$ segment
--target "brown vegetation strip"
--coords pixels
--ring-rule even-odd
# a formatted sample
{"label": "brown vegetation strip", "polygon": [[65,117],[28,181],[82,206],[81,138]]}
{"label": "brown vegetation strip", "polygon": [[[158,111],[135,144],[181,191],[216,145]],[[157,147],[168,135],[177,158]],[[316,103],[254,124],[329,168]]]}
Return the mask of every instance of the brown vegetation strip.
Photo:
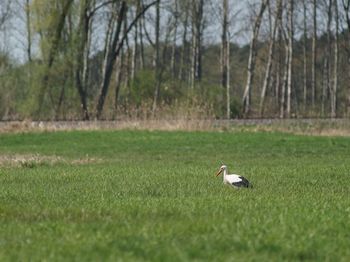
{"label": "brown vegetation strip", "polygon": [[43,131],[53,132],[58,131],[83,130],[123,130],[127,129],[136,130],[157,130],[174,131],[176,130],[191,131],[274,131],[291,133],[296,134],[330,136],[350,136],[350,119],[256,119],[234,120],[198,120],[174,119],[172,120],[133,120],[111,121],[20,121],[0,122],[0,133],[42,132]]}
{"label": "brown vegetation strip", "polygon": [[103,161],[100,159],[87,157],[78,159],[68,160],[59,156],[47,156],[36,154],[22,154],[24,155],[18,154],[12,155],[0,155],[0,166],[8,166],[23,167],[27,167],[31,168],[36,166],[45,165],[51,165],[59,163],[73,164],[78,165],[92,163],[97,163]]}

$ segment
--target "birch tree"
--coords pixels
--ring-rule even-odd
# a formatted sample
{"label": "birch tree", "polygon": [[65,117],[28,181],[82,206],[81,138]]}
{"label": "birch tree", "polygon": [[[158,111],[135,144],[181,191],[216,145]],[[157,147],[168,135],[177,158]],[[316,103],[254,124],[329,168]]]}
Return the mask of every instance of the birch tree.
{"label": "birch tree", "polygon": [[269,51],[268,56],[268,60],[266,68],[265,76],[262,89],[260,101],[260,106],[259,113],[260,111],[260,116],[263,116],[264,104],[266,95],[266,91],[270,83],[272,71],[272,67],[274,59],[275,48],[276,36],[278,27],[281,26],[282,22],[282,0],[277,0],[275,14],[275,18],[271,36],[270,37]]}
{"label": "birch tree", "polygon": [[253,28],[250,46],[248,65],[247,78],[246,86],[244,92],[242,101],[243,103],[243,107],[244,115],[247,115],[249,113],[251,104],[251,91],[253,83],[255,67],[257,52],[257,48],[256,46],[259,34],[262,19],[269,0],[261,0],[260,9],[256,17],[255,22]]}
{"label": "birch tree", "polygon": [[289,61],[290,57],[289,53],[288,36],[283,32],[285,31],[281,30],[283,33],[283,37],[285,44],[284,43],[285,54],[284,56],[283,81],[281,85],[280,105],[280,118],[284,118],[285,116],[286,98],[286,94],[288,83],[289,65]]}

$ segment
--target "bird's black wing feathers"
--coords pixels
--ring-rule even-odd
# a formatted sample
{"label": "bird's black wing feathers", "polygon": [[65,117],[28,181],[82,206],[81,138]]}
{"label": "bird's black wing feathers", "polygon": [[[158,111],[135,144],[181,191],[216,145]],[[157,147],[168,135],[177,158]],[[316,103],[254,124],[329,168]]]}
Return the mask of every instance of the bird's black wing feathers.
{"label": "bird's black wing feathers", "polygon": [[242,180],[239,182],[231,183],[235,186],[240,187],[247,187],[247,188],[251,186],[248,180],[245,178],[241,176],[238,177]]}

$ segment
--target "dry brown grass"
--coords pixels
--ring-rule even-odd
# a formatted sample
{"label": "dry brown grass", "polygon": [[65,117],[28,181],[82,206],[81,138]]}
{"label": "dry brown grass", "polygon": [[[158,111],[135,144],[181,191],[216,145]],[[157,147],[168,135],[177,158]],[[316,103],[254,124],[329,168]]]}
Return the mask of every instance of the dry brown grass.
{"label": "dry brown grass", "polygon": [[296,134],[308,135],[319,136],[350,136],[350,119],[317,119],[310,121],[297,121],[293,122],[288,125],[281,125],[276,127],[282,132],[288,132]]}
{"label": "dry brown grass", "polygon": [[298,128],[282,127],[275,126],[271,127],[265,126],[258,126],[254,128],[240,129],[243,130],[257,132],[275,132],[288,133],[297,135],[316,136],[323,136],[328,137],[326,136],[333,137],[337,136],[344,137],[350,137],[350,130],[348,129],[343,129],[325,128],[320,130],[319,128],[311,128],[307,130],[303,130]]}
{"label": "dry brown grass", "polygon": [[134,130],[155,130],[174,131],[178,130],[189,131],[227,131],[236,132],[247,131],[256,132],[260,131],[271,132],[281,132],[305,135],[326,136],[350,136],[350,119],[338,119],[334,120],[318,119],[305,119],[301,120],[297,119],[282,120],[278,119],[261,120],[257,119],[243,120],[229,120],[231,121],[208,119],[174,119],[170,120],[158,119],[147,120],[127,119],[129,120],[111,121],[55,121],[41,122],[24,121],[8,122],[0,122],[0,133],[46,132],[78,130],[123,130],[127,129]]}
{"label": "dry brown grass", "polygon": [[47,132],[77,130],[121,130],[125,129],[144,130],[169,130],[167,131],[180,130],[194,131],[201,130],[211,130],[215,129],[214,120],[123,120],[121,121],[66,121],[30,122],[26,121],[4,122],[0,122],[0,133],[11,133],[34,132],[42,132],[49,131]]}
{"label": "dry brown grass", "polygon": [[101,159],[86,157],[77,159],[69,160],[59,156],[48,156],[36,154],[15,154],[11,155],[9,154],[7,155],[0,155],[0,166],[23,167],[29,168],[33,168],[37,166],[49,165],[53,165],[59,163],[78,165],[82,165],[84,164],[101,162]]}

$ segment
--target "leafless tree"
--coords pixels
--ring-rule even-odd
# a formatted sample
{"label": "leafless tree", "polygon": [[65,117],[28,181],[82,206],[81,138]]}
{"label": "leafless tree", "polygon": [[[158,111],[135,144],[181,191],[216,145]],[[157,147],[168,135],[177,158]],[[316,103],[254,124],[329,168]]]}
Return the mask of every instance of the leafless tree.
{"label": "leafless tree", "polygon": [[149,8],[157,3],[160,0],[157,0],[143,7],[139,14],[134,18],[121,37],[121,32],[122,24],[126,15],[127,9],[127,4],[125,0],[120,3],[120,7],[118,13],[116,29],[113,35],[110,47],[107,49],[110,50],[106,53],[106,57],[103,69],[102,81],[100,86],[100,90],[97,103],[96,110],[96,117],[98,120],[101,116],[105,100],[108,90],[112,74],[113,69],[116,59],[119,55],[124,43],[124,42],[132,28]]}
{"label": "leafless tree", "polygon": [[185,62],[185,57],[188,49],[187,46],[188,46],[187,41],[188,28],[189,14],[189,2],[187,1],[185,1],[183,5],[184,12],[183,23],[182,45],[181,49],[180,56],[178,79],[181,81],[183,78],[183,70]]}
{"label": "leafless tree", "polygon": [[255,68],[255,62],[257,54],[257,48],[256,46],[260,29],[262,19],[269,0],[261,0],[260,9],[258,14],[257,14],[253,28],[251,40],[250,45],[250,49],[248,65],[247,80],[247,81],[243,96],[243,105],[244,115],[248,114],[250,110],[251,96],[251,91],[253,83],[254,74]]}
{"label": "leafless tree", "polygon": [[331,88],[331,117],[334,118],[337,116],[337,100],[338,80],[338,71],[339,45],[338,41],[339,37],[338,38],[339,32],[339,15],[338,4],[338,0],[334,0],[335,27],[334,42],[334,60],[333,81],[333,85]]}
{"label": "leafless tree", "polygon": [[179,14],[179,10],[178,1],[174,1],[173,5],[173,9],[172,14],[174,16],[173,33],[172,45],[171,54],[170,67],[171,65],[171,74],[173,79],[175,78],[176,72],[176,54],[177,40],[178,28]]}
{"label": "leafless tree", "polygon": [[[342,0],[343,9],[345,14],[345,18],[347,27],[347,41],[348,41],[347,45],[347,49],[348,61],[348,65],[350,65],[350,0]],[[350,86],[348,83],[347,87],[347,91],[346,106],[347,115],[350,116]],[[350,76],[350,70],[348,70],[349,74],[349,78]]]}
{"label": "leafless tree", "polygon": [[77,46],[75,68],[75,77],[76,85],[80,98],[80,103],[82,110],[83,120],[89,120],[89,115],[87,103],[87,88],[88,72],[89,54],[91,39],[91,24],[93,16],[94,11],[95,1],[82,0],[80,3],[80,8],[79,21],[77,33]]}
{"label": "leafless tree", "polygon": [[10,9],[11,1],[9,0],[3,0],[5,1],[1,1],[0,6],[0,31],[4,25],[9,18],[10,18],[11,12],[11,7]]}
{"label": "leafless tree", "polygon": [[270,37],[269,52],[264,81],[261,94],[260,107],[260,116],[263,116],[264,104],[266,93],[266,91],[270,83],[272,71],[273,59],[274,61],[275,46],[277,31],[278,27],[281,26],[282,20],[282,0],[277,0],[277,4],[275,12],[275,18],[271,36]]}
{"label": "leafless tree", "polygon": [[291,102],[292,96],[291,98],[292,93],[293,69],[293,60],[294,44],[293,46],[294,38],[294,18],[293,20],[294,14],[294,0],[289,0],[288,11],[288,54],[289,58],[288,59],[288,73],[287,94],[287,110],[286,108],[287,117],[290,118],[291,114]]}
{"label": "leafless tree", "polygon": [[203,24],[203,20],[204,0],[192,0],[192,35],[191,58],[191,68],[190,85],[193,90],[196,80],[200,81],[202,76],[202,46]]}
{"label": "leafless tree", "polygon": [[308,80],[307,69],[308,65],[307,64],[308,38],[307,19],[307,1],[305,0],[303,0],[303,94],[304,110],[306,110],[307,100],[307,82],[308,84],[307,78]]}
{"label": "leafless tree", "polygon": [[311,90],[311,101],[313,109],[315,107],[316,93],[317,84],[316,81],[316,70],[317,50],[317,45],[316,47],[317,41],[317,0],[313,0],[313,25],[312,44],[312,71]]}
{"label": "leafless tree", "polygon": [[323,71],[324,80],[322,84],[322,91],[321,112],[322,116],[325,116],[326,99],[331,88],[330,87],[330,71],[331,73],[330,66],[331,53],[332,37],[331,27],[333,11],[332,10],[333,4],[332,0],[328,0],[327,11],[327,45],[324,60],[324,73]]}
{"label": "leafless tree", "polygon": [[157,107],[158,99],[159,101],[160,89],[161,82],[160,79],[160,74],[161,70],[160,66],[160,0],[157,0],[156,7],[156,14],[155,35],[155,79],[156,83],[153,101],[153,105],[152,110],[153,114],[154,114]]}
{"label": "leafless tree", "polygon": [[32,29],[31,18],[30,4],[30,0],[26,0],[25,5],[26,20],[27,38],[27,51],[28,61],[31,62],[32,62]]}
{"label": "leafless tree", "polygon": [[226,118],[229,119],[230,117],[230,85],[229,70],[230,60],[229,55],[230,55],[229,51],[230,47],[228,37],[228,19],[229,5],[228,0],[223,0],[223,5],[222,3],[223,11],[222,31],[221,56],[221,57],[222,80],[221,80],[223,88],[227,89],[226,90]]}
{"label": "leafless tree", "polygon": [[281,85],[280,104],[280,118],[284,118],[285,117],[286,97],[286,93],[288,84],[289,68],[289,61],[290,57],[289,52],[288,37],[283,30],[280,31],[283,32],[283,38],[285,43],[284,45],[285,53],[284,57],[283,74],[283,81]]}

